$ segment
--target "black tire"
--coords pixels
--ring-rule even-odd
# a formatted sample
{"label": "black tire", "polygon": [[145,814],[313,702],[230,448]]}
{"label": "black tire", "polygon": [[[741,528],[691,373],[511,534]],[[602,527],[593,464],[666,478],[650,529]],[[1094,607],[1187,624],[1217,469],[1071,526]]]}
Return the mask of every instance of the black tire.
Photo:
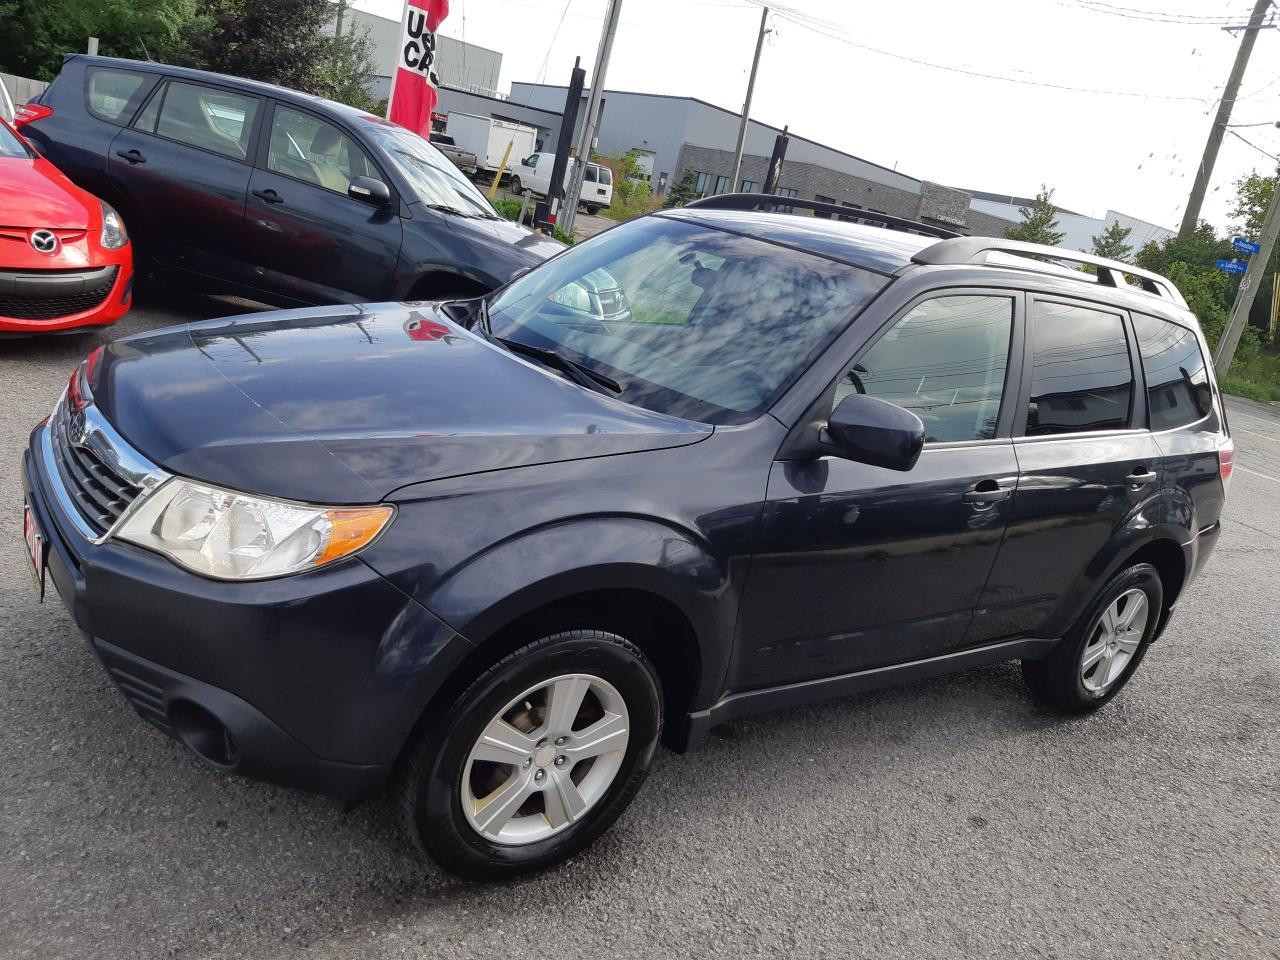
{"label": "black tire", "polygon": [[598,214],[601,208],[597,205],[586,204],[586,208],[588,215],[594,215]]}
{"label": "black tire", "polygon": [[[1124,687],[1140,665],[1158,626],[1163,609],[1163,585],[1157,569],[1149,563],[1137,563],[1119,572],[1105,584],[1066,637],[1043,659],[1022,661],[1023,676],[1033,695],[1041,701],[1061,711],[1077,714],[1091,712],[1108,702]],[[1098,635],[1103,614],[1122,595],[1135,588],[1145,592],[1147,601],[1147,617],[1139,645],[1119,675],[1100,691],[1087,687],[1082,671],[1084,653]]]}
{"label": "black tire", "polygon": [[[543,869],[575,855],[606,831],[629,805],[648,773],[662,730],[661,684],[651,663],[637,647],[616,634],[595,630],[573,630],[548,636],[515,650],[484,670],[450,706],[425,726],[409,751],[399,777],[397,803],[403,827],[413,844],[446,871],[468,879],[499,879]],[[629,740],[616,774],[598,800],[578,819],[545,839],[522,845],[508,845],[489,839],[470,824],[463,808],[462,789],[468,758],[483,729],[507,704],[538,683],[566,674],[589,674],[607,681],[622,695],[628,713]]]}
{"label": "black tire", "polygon": [[514,175],[510,177],[509,184],[509,192],[519,195],[521,193],[522,187],[520,177]]}

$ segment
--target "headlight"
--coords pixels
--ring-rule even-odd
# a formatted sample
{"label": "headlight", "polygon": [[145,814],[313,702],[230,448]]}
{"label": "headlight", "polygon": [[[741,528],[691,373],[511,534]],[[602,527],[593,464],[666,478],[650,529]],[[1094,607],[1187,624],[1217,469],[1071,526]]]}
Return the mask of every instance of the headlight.
{"label": "headlight", "polygon": [[120,249],[128,243],[128,237],[124,222],[117,211],[110,204],[100,200],[102,215],[102,226],[100,240],[102,246],[108,249]]}
{"label": "headlight", "polygon": [[388,506],[337,508],[304,505],[238,493],[175,477],[165,482],[132,514],[114,536],[164,554],[177,563],[201,575],[225,580],[248,580],[275,577],[317,568],[355,553],[373,541],[392,518],[394,510]]}

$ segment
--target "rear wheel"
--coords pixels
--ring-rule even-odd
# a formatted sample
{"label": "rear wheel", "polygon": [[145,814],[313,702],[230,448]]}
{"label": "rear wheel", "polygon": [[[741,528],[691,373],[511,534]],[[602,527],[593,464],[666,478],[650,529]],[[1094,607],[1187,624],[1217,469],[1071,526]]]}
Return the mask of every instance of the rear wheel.
{"label": "rear wheel", "polygon": [[601,208],[597,205],[588,204],[586,207],[587,213],[590,215],[594,215],[598,214]]}
{"label": "rear wheel", "polygon": [[1162,610],[1163,586],[1157,569],[1151,564],[1139,563],[1122,570],[1103,587],[1068,636],[1044,660],[1022,661],[1024,679],[1037,698],[1065,712],[1082,713],[1096,709],[1116,695],[1137,669],[1157,628]]}
{"label": "rear wheel", "polygon": [[619,635],[579,629],[548,636],[515,651],[488,668],[419,738],[407,760],[400,781],[400,810],[406,831],[415,844],[446,870],[471,879],[499,878],[544,868],[576,854],[607,829],[631,801],[648,772],[662,727],[660,686],[653,667],[641,651]]}

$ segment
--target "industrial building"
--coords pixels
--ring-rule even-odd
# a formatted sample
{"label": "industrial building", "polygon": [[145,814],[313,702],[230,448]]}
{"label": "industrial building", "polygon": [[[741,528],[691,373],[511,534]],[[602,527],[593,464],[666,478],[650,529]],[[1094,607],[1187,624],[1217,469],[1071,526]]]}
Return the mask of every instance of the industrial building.
{"label": "industrial building", "polygon": [[[436,72],[442,83],[454,89],[492,95],[496,93],[502,61],[502,53],[438,34],[436,49]],[[369,92],[376,98],[385,99],[389,96],[392,68],[397,61],[402,22],[339,4],[332,25],[335,35],[366,31],[374,45],[373,59],[376,67],[376,79]]]}

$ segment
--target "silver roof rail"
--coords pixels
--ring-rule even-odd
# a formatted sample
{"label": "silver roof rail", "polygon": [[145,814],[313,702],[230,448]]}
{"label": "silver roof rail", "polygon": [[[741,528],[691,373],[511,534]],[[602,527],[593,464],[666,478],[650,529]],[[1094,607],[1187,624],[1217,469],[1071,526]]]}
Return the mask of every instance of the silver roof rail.
{"label": "silver roof rail", "polygon": [[[988,254],[994,252],[1013,255],[1023,262],[1010,263],[1002,260],[1000,265],[1033,271],[1043,264],[1038,260],[1022,258],[1033,257],[1091,265],[1097,270],[1097,282],[1107,286],[1132,289],[1124,278],[1125,274],[1139,279],[1142,290],[1170,301],[1186,309],[1187,303],[1175,284],[1161,275],[1121,262],[1077,251],[1012,240],[984,237],[959,237],[939,241],[913,255],[912,262],[929,265],[983,264],[988,262]],[[1080,280],[1090,282],[1087,274],[1079,273]]]}

